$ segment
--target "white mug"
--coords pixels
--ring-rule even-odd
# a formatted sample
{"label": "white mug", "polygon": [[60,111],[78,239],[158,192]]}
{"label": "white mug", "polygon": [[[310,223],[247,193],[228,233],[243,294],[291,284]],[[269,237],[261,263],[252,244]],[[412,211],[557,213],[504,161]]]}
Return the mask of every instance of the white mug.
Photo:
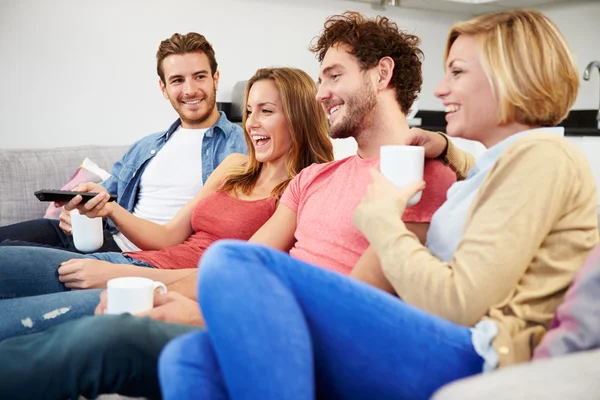
{"label": "white mug", "polygon": [[[380,147],[380,168],[382,175],[388,179],[393,185],[400,188],[405,186],[415,181],[419,181],[423,180],[424,163],[424,148],[420,146],[388,145]],[[412,206],[416,204],[420,201],[422,192],[418,191],[408,202],[408,206]]]}
{"label": "white mug", "polygon": [[154,307],[154,298],[155,290],[158,289],[163,294],[167,292],[166,286],[161,282],[154,281],[150,279],[141,277],[123,277],[111,279],[107,282],[107,305],[106,314],[119,314],[126,313],[135,314],[150,310]]}
{"label": "white mug", "polygon": [[93,252],[99,249],[103,244],[103,233],[102,218],[98,217],[94,218],[88,218],[87,216],[79,214],[78,210],[72,210],[70,214],[73,239],[75,247],[80,251],[86,253]]}

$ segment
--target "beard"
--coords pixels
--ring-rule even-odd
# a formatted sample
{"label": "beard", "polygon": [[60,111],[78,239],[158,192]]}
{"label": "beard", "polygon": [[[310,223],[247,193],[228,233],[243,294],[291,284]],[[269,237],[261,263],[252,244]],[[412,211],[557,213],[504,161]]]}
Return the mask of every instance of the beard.
{"label": "beard", "polygon": [[200,110],[202,112],[198,115],[195,115],[194,118],[189,118],[182,112],[176,109],[182,122],[190,126],[194,126],[199,125],[205,122],[211,115],[215,107],[216,103],[216,90],[214,87],[212,93],[205,98],[206,107]]}
{"label": "beard", "polygon": [[361,86],[345,103],[345,115],[341,121],[334,125],[330,126],[329,131],[329,136],[334,139],[342,139],[352,137],[356,138],[364,129],[369,124],[370,114],[377,104],[376,92],[365,78]]}

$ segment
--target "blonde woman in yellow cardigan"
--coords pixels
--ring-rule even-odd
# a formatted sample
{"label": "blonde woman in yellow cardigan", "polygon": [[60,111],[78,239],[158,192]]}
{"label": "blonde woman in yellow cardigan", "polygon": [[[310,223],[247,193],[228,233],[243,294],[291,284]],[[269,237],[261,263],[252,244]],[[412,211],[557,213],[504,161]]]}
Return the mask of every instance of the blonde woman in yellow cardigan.
{"label": "blonde woman in yellow cardigan", "polygon": [[282,253],[259,246],[224,241],[207,250],[201,263],[198,295],[208,330],[174,340],[161,356],[160,373],[165,399],[186,399],[202,394],[205,399],[245,398],[254,399],[427,399],[437,388],[453,380],[530,359],[532,350],[546,331],[572,277],[598,239],[595,183],[583,154],[562,137],[562,128],[554,128],[567,114],[576,97],[578,82],[576,68],[563,36],[549,19],[537,11],[516,11],[484,15],[452,27],[445,57],[445,76],[435,91],[447,107],[448,135],[478,140],[489,149],[475,162],[448,143],[447,156],[464,179],[448,191],[448,200],[432,218],[426,248],[400,219],[409,198],[425,185],[421,182],[397,190],[376,171],[366,196],[356,211],[354,221],[368,239],[380,263],[360,264],[353,275],[395,293],[398,298],[364,283],[297,261]]}

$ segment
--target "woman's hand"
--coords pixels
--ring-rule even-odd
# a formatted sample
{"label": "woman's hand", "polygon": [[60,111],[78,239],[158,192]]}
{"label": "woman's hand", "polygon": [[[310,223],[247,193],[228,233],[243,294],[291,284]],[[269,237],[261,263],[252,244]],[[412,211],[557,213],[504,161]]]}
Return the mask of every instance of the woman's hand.
{"label": "woman's hand", "polygon": [[114,264],[104,261],[85,258],[81,259],[72,259],[62,263],[58,270],[59,280],[65,284],[65,286],[71,289],[82,289],[105,288],[108,280],[121,276],[122,270],[122,266],[118,264]]}
{"label": "woman's hand", "polygon": [[370,170],[372,181],[367,187],[366,193],[362,200],[362,204],[367,205],[381,200],[390,199],[397,199],[396,203],[400,210],[400,214],[402,214],[406,208],[409,200],[417,193],[425,188],[425,181],[416,181],[408,185],[401,188],[395,187],[389,180],[384,177],[378,169],[373,168]]}

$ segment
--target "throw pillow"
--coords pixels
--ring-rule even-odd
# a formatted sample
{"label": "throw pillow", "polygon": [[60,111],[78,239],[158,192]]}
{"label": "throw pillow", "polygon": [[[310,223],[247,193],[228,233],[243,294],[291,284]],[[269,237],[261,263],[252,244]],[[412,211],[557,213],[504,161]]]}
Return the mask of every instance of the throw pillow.
{"label": "throw pillow", "polygon": [[[64,184],[61,190],[73,190],[78,184],[89,182],[99,183],[103,182],[110,177],[110,174],[88,158],[85,158],[73,175],[66,184]],[[62,209],[54,206],[54,203],[50,203],[43,218],[58,219]]]}

